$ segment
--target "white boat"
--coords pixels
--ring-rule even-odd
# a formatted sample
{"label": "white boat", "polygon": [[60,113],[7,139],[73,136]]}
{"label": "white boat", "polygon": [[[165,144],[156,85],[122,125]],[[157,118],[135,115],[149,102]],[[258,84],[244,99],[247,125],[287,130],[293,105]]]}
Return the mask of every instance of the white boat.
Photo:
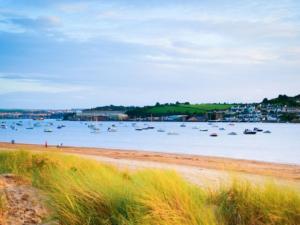
{"label": "white boat", "polygon": [[117,132],[117,129],[113,128],[114,127],[110,127],[106,130],[109,132]]}
{"label": "white boat", "polygon": [[167,135],[180,135],[178,133],[174,132],[168,132]]}
{"label": "white boat", "polygon": [[44,133],[45,132],[49,133],[53,131],[50,129],[44,129]]}
{"label": "white boat", "polygon": [[166,131],[162,129],[158,129],[157,132],[164,132]]}
{"label": "white boat", "polygon": [[199,129],[199,131],[203,132],[207,132],[209,130],[207,129]]}
{"label": "white boat", "polygon": [[253,129],[255,132],[262,132],[264,130],[256,127]]}

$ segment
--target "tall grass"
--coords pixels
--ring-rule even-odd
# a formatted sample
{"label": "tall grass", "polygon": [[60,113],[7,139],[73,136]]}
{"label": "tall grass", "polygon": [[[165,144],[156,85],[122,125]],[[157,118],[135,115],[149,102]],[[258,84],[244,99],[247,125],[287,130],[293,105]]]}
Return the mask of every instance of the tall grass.
{"label": "tall grass", "polygon": [[63,225],[94,225],[98,224],[117,225],[225,225],[262,225],[266,224],[277,225],[295,225],[300,223],[300,193],[290,188],[285,188],[270,184],[256,186],[240,181],[234,181],[231,185],[212,191],[199,188],[187,182],[174,172],[158,170],[146,170],[132,173],[121,171],[111,166],[104,165],[94,161],[81,159],[76,157],[53,154],[34,154],[26,152],[0,152],[0,173],[14,173],[32,181],[33,185],[42,190],[48,196],[49,204],[53,211],[53,216]]}

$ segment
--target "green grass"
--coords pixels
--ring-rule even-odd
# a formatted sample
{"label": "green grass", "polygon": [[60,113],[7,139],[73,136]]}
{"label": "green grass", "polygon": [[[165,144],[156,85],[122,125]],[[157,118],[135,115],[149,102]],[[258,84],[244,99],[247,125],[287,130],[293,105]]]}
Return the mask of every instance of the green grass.
{"label": "green grass", "polygon": [[159,116],[178,115],[201,115],[205,113],[210,111],[221,110],[226,110],[228,109],[233,105],[229,104],[173,104],[169,105],[165,105],[151,106],[134,109],[127,112],[130,116]]}
{"label": "green grass", "polygon": [[187,182],[176,173],[171,171],[155,170],[145,170],[137,172],[130,172],[118,170],[114,167],[105,165],[94,161],[81,159],[76,157],[53,154],[36,154],[20,151],[22,152],[0,152],[0,173],[13,173],[31,181],[34,186],[42,190],[48,198],[48,203],[53,212],[53,216],[63,225],[94,225],[98,224],[117,225],[266,225],[298,225],[300,220],[300,193],[292,188],[283,187],[268,183],[264,185],[255,186],[248,183],[235,181],[230,185],[210,190],[197,187]]}

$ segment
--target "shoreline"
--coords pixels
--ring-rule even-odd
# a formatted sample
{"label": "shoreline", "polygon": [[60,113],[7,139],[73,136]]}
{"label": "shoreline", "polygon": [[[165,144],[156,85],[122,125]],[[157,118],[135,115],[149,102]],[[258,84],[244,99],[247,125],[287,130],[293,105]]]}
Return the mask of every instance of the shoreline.
{"label": "shoreline", "polygon": [[66,146],[58,148],[55,146],[48,146],[46,149],[43,145],[33,144],[13,144],[6,142],[0,142],[0,150],[27,150],[41,152],[59,152],[69,154],[77,155],[92,159],[94,158],[97,160],[111,162],[115,164],[121,161],[126,164],[146,164],[143,162],[161,164],[181,166],[199,169],[215,170],[222,172],[235,172],[252,175],[266,176],[271,177],[299,182],[300,180],[300,165],[277,163],[266,162],[251,160],[209,156],[194,155],[171,153],[165,153],[149,151],[126,150],[102,148],[82,147],[78,147]]}

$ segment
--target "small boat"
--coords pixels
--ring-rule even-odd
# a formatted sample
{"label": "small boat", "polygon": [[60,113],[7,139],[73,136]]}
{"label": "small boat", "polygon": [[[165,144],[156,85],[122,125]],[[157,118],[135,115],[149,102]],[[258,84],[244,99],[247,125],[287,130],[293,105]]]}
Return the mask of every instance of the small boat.
{"label": "small boat", "polygon": [[168,132],[167,135],[180,135],[178,133],[174,132]]}
{"label": "small boat", "polygon": [[112,127],[113,128],[110,127],[106,130],[109,132],[117,132],[117,129],[116,129]]}
{"label": "small boat", "polygon": [[256,127],[253,129],[255,132],[262,132],[264,130]]}
{"label": "small boat", "polygon": [[49,133],[53,131],[50,129],[44,129],[44,133],[45,132]]}
{"label": "small boat", "polygon": [[192,129],[200,129],[198,127],[194,126],[193,125]]}
{"label": "small boat", "polygon": [[31,130],[35,128],[31,126],[30,127],[26,127],[26,129],[31,129]]}
{"label": "small boat", "polygon": [[230,126],[234,126],[236,124],[232,123],[229,123]]}
{"label": "small boat", "polygon": [[211,133],[210,136],[213,137],[217,137],[219,135],[216,133]]}
{"label": "small boat", "polygon": [[217,125],[213,125],[211,126],[217,128],[219,126]]}
{"label": "small boat", "polygon": [[134,130],[139,131],[143,131],[143,128],[137,128]]}
{"label": "small boat", "polygon": [[256,131],[253,131],[249,129],[245,129],[243,133],[247,135],[252,135],[256,134]]}
{"label": "small boat", "polygon": [[237,133],[235,132],[232,132],[228,133],[228,135],[237,135]]}
{"label": "small boat", "polygon": [[64,126],[60,125],[56,127],[58,128],[56,129],[59,129],[64,128],[62,127]]}
{"label": "small boat", "polygon": [[154,127],[153,126],[149,126],[142,129],[145,130],[154,129]]}
{"label": "small boat", "polygon": [[4,129],[8,128],[7,127],[5,124],[1,124],[1,128]]}
{"label": "small boat", "polygon": [[19,126],[23,126],[22,122],[17,122],[16,125]]}
{"label": "small boat", "polygon": [[162,129],[158,129],[157,132],[164,132],[166,131]]}
{"label": "small boat", "polygon": [[185,124],[181,124],[180,127],[186,127],[186,125]]}
{"label": "small boat", "polygon": [[207,132],[209,130],[207,129],[199,129],[199,131],[203,132]]}
{"label": "small boat", "polygon": [[224,128],[219,128],[220,131],[224,131],[226,129]]}
{"label": "small boat", "polygon": [[272,132],[268,130],[267,130],[262,133],[269,134]]}

